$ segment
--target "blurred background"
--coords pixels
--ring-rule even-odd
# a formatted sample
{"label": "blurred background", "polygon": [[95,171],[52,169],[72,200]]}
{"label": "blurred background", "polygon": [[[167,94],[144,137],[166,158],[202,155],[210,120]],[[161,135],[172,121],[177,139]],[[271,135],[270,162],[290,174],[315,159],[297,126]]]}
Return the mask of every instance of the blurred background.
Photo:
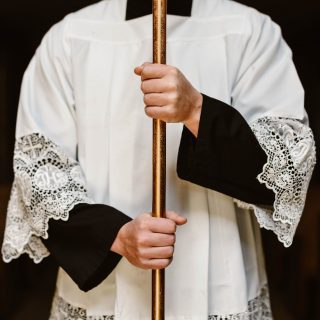
{"label": "blurred background", "polygon": [[[66,0],[42,1],[38,0],[14,1],[2,0],[0,4],[0,170],[0,243],[2,243],[6,208],[13,176],[12,167],[15,121],[21,80],[24,71],[41,39],[50,26],[62,19],[66,14],[98,1],[80,0]],[[287,249],[283,248],[272,233],[263,231],[265,252],[275,320],[289,320],[320,319],[320,165],[315,171],[308,195],[306,207],[293,246]],[[269,15],[282,27],[284,37],[293,50],[295,63],[306,92],[306,106],[318,148],[318,163],[320,148],[320,111],[319,104],[320,84],[320,0],[251,0],[239,2],[252,6]],[[49,258],[39,265],[34,265],[26,256],[7,265],[0,261],[0,320],[47,320],[54,288],[57,268],[53,261]]]}

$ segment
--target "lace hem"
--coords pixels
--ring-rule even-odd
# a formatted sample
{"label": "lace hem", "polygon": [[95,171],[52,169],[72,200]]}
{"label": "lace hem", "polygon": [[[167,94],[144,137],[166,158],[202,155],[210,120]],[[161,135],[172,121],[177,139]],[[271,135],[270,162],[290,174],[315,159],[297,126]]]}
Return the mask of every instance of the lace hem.
{"label": "lace hem", "polygon": [[13,259],[18,258],[21,254],[26,253],[37,263],[50,254],[43,244],[40,238],[48,239],[48,225],[49,219],[61,220],[68,221],[69,213],[76,204],[83,203],[92,203],[91,199],[88,197],[83,176],[79,164],[74,160],[70,158],[51,141],[40,134],[36,133],[20,138],[16,143],[14,154],[14,166],[15,178],[8,207],[5,234],[2,249],[3,260],[8,263]]}
{"label": "lace hem", "polygon": [[285,247],[289,247],[292,243],[294,235],[303,211],[308,187],[316,161],[314,139],[311,129],[297,120],[281,118],[267,117],[259,119],[252,125],[252,129],[259,143],[268,156],[268,162],[264,165],[262,173],[257,176],[259,182],[265,184],[267,188],[273,190],[275,197],[275,201],[272,209],[256,205],[247,204],[235,199],[235,201],[241,208],[253,210],[261,227],[273,231]]}
{"label": "lace hem", "polygon": [[54,298],[51,311],[51,316],[50,314],[49,320],[113,320],[115,319],[114,315],[87,316],[87,312],[86,309],[79,307],[74,306],[67,302],[62,298],[61,297],[56,295]]}
{"label": "lace hem", "polygon": [[[268,287],[266,284],[261,290],[260,294],[255,298],[249,301],[247,311],[240,313],[236,314],[224,315],[209,315],[208,320],[273,320],[270,304]],[[86,309],[76,306],[72,305],[66,301],[62,297],[55,295],[52,306],[51,313],[49,320],[115,320],[115,315],[107,315],[87,316],[87,312]]]}
{"label": "lace hem", "polygon": [[270,301],[268,287],[266,284],[261,290],[259,296],[249,301],[248,304],[247,311],[242,313],[226,315],[227,316],[221,315],[209,315],[208,320],[272,320],[273,318],[271,309],[270,305]]}

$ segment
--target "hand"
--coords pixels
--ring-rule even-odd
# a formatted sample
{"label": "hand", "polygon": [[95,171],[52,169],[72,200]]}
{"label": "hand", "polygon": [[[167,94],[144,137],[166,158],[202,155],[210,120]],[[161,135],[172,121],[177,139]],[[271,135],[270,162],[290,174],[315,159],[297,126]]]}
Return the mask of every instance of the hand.
{"label": "hand", "polygon": [[142,214],[135,219],[123,226],[120,230],[111,248],[111,250],[127,258],[128,261],[135,266],[144,269],[161,269],[165,268],[171,263],[174,251],[176,226],[185,224],[188,221],[183,217],[172,211],[168,211],[166,214],[166,218],[155,218],[146,213]]}
{"label": "hand", "polygon": [[166,122],[172,122],[176,123],[180,122],[187,126],[190,131],[197,137],[203,99],[202,94],[196,90],[180,71],[176,68],[169,65],[145,63],[142,65],[135,68],[134,72],[141,77],[141,89],[144,94],[145,112],[149,117],[162,120]]}

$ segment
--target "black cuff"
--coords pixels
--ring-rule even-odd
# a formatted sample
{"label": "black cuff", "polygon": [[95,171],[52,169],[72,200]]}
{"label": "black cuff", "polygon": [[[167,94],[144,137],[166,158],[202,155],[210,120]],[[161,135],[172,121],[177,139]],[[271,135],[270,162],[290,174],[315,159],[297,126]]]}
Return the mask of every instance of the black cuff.
{"label": "black cuff", "polygon": [[203,95],[203,103],[198,135],[196,139],[191,132],[184,126],[178,155],[177,170],[179,177],[190,182],[212,189],[248,203],[264,205],[272,205],[274,201],[274,193],[259,182],[256,177],[262,172],[263,166],[267,161],[267,156],[259,144],[255,136],[247,122],[237,110],[230,106],[218,100]]}
{"label": "black cuff", "polygon": [[89,291],[101,283],[114,269],[122,257],[110,250],[120,228],[131,220],[128,216],[109,206],[97,204],[93,205],[85,204],[79,204],[70,211],[69,221],[55,220],[51,219],[49,223],[49,238],[43,241],[48,250],[58,263],[68,274],[79,287],[82,291]]}

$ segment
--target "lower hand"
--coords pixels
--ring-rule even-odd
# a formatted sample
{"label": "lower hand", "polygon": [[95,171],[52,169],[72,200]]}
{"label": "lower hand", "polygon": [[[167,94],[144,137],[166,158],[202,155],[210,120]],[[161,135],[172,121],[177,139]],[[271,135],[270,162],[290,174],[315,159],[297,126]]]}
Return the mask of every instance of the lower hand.
{"label": "lower hand", "polygon": [[185,224],[187,220],[173,211],[168,211],[166,214],[166,218],[155,218],[146,213],[142,214],[135,219],[123,226],[120,230],[111,248],[111,250],[127,258],[128,261],[135,266],[144,269],[162,269],[167,267],[172,261],[174,250],[176,227]]}

